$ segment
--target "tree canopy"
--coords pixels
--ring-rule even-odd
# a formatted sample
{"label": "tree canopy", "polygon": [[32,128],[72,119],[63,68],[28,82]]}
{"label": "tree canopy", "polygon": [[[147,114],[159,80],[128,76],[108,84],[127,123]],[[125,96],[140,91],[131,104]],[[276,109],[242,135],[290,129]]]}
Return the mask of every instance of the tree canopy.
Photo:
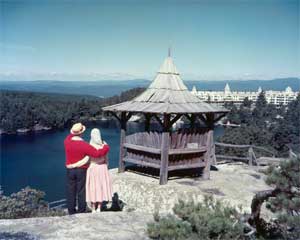
{"label": "tree canopy", "polygon": [[55,128],[63,128],[75,121],[88,121],[93,118],[101,116],[103,106],[115,104],[132,98],[142,92],[143,88],[136,88],[128,91],[124,92],[119,96],[115,96],[107,98],[101,98],[90,96],[72,95],[41,93],[1,90],[0,113],[0,127],[3,131],[13,133],[22,128],[31,129],[37,124],[48,127]]}
{"label": "tree canopy", "polygon": [[[254,108],[252,110],[252,105],[247,99],[238,107],[234,105],[227,104],[227,108],[231,109],[230,113],[227,115],[227,119],[232,123],[239,124],[242,126],[238,128],[226,128],[223,136],[219,137],[218,141],[234,144],[251,144],[265,147],[274,152],[275,155],[284,156],[288,154],[289,149],[298,150],[299,152],[300,144],[300,95],[298,95],[297,99],[291,102],[286,106],[277,107],[272,104],[268,104],[266,100],[263,91],[259,96]],[[231,152],[236,150],[227,149]],[[219,150],[223,152],[224,154],[224,150]]]}

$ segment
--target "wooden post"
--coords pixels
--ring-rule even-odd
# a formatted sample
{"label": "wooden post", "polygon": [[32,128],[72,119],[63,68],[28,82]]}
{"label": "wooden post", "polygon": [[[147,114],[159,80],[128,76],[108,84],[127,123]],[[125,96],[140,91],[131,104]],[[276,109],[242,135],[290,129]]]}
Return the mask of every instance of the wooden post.
{"label": "wooden post", "polygon": [[202,177],[203,180],[207,180],[210,179],[210,168],[211,164],[212,150],[213,138],[212,140],[213,134],[213,130],[210,129],[207,134],[207,141],[206,146],[207,144],[207,150],[204,156],[205,162],[205,166],[203,170]]}
{"label": "wooden post", "polygon": [[120,138],[120,142],[119,159],[119,165],[118,172],[121,173],[125,171],[125,164],[123,160],[124,159],[125,151],[124,146],[126,134],[126,112],[122,112],[121,115],[120,121],[121,127]]}
{"label": "wooden post", "polygon": [[168,168],[169,150],[169,141],[170,141],[169,137],[170,119],[170,115],[166,114],[164,114],[163,131],[162,135],[161,152],[161,156],[160,175],[160,185],[162,185],[167,184],[168,178]]}
{"label": "wooden post", "polygon": [[193,114],[191,114],[190,122],[192,130],[195,126],[195,124],[196,116]]}
{"label": "wooden post", "polygon": [[213,163],[214,165],[216,161],[215,153],[213,136],[214,122],[214,115],[213,113],[210,113],[206,114],[206,120],[205,122],[207,126],[209,129],[207,135],[208,133],[207,142],[207,151],[205,154],[205,166],[203,170],[203,172],[202,179],[206,180],[210,179],[210,167]]}
{"label": "wooden post", "polygon": [[147,113],[145,115],[145,130],[146,132],[150,132],[150,128],[151,114]]}
{"label": "wooden post", "polygon": [[210,141],[211,147],[211,158],[210,165],[217,165],[215,150],[214,136],[214,132],[215,131],[211,130],[211,137],[210,139],[211,143]]}
{"label": "wooden post", "polygon": [[253,164],[256,164],[256,158],[254,152],[253,147],[250,147],[248,150],[248,156],[249,162],[247,163],[251,166],[253,166]]}
{"label": "wooden post", "polygon": [[207,113],[206,116],[206,124],[208,128],[213,130],[214,128],[214,113]]}

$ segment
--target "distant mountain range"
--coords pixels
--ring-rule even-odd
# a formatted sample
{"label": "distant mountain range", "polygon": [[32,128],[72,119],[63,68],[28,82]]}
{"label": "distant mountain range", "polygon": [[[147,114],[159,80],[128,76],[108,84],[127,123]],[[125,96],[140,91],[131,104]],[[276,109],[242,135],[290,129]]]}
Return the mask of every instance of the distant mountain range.
{"label": "distant mountain range", "polygon": [[[0,89],[4,90],[15,90],[39,92],[57,93],[91,95],[99,97],[107,97],[120,94],[123,91],[138,87],[146,87],[151,83],[149,80],[141,79],[137,79],[133,80],[121,80],[85,81],[52,81],[48,80],[32,81],[0,81]],[[194,85],[199,90],[223,90],[227,82],[230,86],[231,90],[242,91],[256,91],[260,86],[264,90],[284,90],[288,85],[295,91],[299,91],[300,85],[300,78],[280,78],[282,79],[264,80],[229,80],[207,81],[202,80],[196,81],[184,81],[190,91]]]}

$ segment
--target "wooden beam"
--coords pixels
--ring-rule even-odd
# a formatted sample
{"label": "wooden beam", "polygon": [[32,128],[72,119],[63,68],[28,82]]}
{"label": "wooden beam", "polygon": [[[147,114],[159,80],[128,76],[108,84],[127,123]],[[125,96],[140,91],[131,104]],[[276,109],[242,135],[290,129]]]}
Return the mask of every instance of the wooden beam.
{"label": "wooden beam", "polygon": [[152,115],[153,114],[147,113],[144,114],[145,118],[145,130],[146,132],[150,132],[150,127]]}
{"label": "wooden beam", "polygon": [[149,162],[143,161],[140,160],[127,157],[125,157],[124,160],[126,162],[132,163],[142,166],[150,167],[154,168],[158,168],[159,170],[160,166],[161,165],[153,163]]}
{"label": "wooden beam", "polygon": [[164,125],[160,118],[155,114],[153,115],[154,117],[163,128],[164,126]]}
{"label": "wooden beam", "polygon": [[191,114],[191,116],[188,114],[184,114],[184,116],[186,116],[190,122],[192,128],[193,128],[195,123],[196,117],[196,115],[195,114]]}
{"label": "wooden beam", "polygon": [[274,157],[275,157],[274,152],[271,151],[263,147],[259,147],[254,145],[251,146],[255,149],[257,149],[262,150],[269,153]]}
{"label": "wooden beam", "polygon": [[126,121],[125,119],[126,122],[131,118],[132,114],[130,111],[126,116]]}
{"label": "wooden beam", "polygon": [[249,158],[247,157],[240,157],[225,155],[216,155],[217,158],[223,159],[227,159],[241,161],[247,163],[249,162]]}
{"label": "wooden beam", "polygon": [[258,165],[279,165],[281,161],[287,161],[288,159],[281,158],[265,157],[261,157],[256,159]]}
{"label": "wooden beam", "polygon": [[201,114],[198,115],[199,119],[203,121],[206,125],[208,128],[213,129],[214,127],[214,113],[205,113],[205,115]]}
{"label": "wooden beam", "polygon": [[215,145],[225,147],[240,148],[248,148],[252,146],[250,145],[239,145],[231,144],[223,143],[215,142]]}
{"label": "wooden beam", "polygon": [[184,114],[184,116],[186,116],[189,120],[190,122],[191,120],[191,116],[188,114]]}
{"label": "wooden beam", "polygon": [[201,147],[193,149],[192,148],[188,149],[189,148],[179,149],[170,149],[169,151],[169,155],[184,154],[202,153],[203,153],[207,151],[207,147],[205,146],[201,146]]}
{"label": "wooden beam", "polygon": [[198,118],[207,125],[207,121],[206,117],[202,114],[200,114],[199,113]]}
{"label": "wooden beam", "polygon": [[[116,118],[118,119],[121,124],[122,118],[121,120],[122,116],[118,116],[118,114],[114,112],[108,112],[110,113]],[[125,122],[127,122],[130,118],[132,115],[132,114],[130,111],[126,116],[126,111],[125,114]],[[121,113],[121,114],[122,115],[124,112]]]}
{"label": "wooden beam", "polygon": [[121,122],[121,118],[117,115],[118,114],[114,112],[110,112],[113,116],[117,118],[119,122]]}
{"label": "wooden beam", "polygon": [[215,124],[217,122],[226,115],[226,113],[222,113],[224,114],[221,114],[216,118],[213,120]]}
{"label": "wooden beam", "polygon": [[161,149],[151,148],[153,147],[147,147],[140,145],[132,144],[128,143],[124,143],[124,147],[126,148],[135,150],[145,152],[156,154],[160,154],[161,153]]}
{"label": "wooden beam", "polygon": [[168,114],[164,114],[163,131],[162,136],[161,153],[161,157],[160,176],[160,185],[163,185],[167,183],[168,179],[168,166],[169,154],[169,150],[170,138],[169,133],[170,119],[170,115]]}
{"label": "wooden beam", "polygon": [[172,126],[175,122],[179,120],[182,115],[183,114],[177,114],[170,122],[170,126]]}

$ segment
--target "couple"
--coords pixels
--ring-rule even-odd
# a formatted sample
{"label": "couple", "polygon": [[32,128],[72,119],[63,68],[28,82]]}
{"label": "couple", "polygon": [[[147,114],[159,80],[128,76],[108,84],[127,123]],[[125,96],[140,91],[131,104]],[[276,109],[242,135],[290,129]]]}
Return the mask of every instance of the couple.
{"label": "couple", "polygon": [[[76,123],[72,127],[69,135],[66,138],[64,142],[66,156],[67,178],[67,205],[69,214],[81,213],[86,212],[86,203],[91,203],[92,212],[100,212],[101,203],[104,201],[110,201],[112,198],[112,187],[107,165],[108,161],[107,155],[109,151],[109,147],[107,143],[102,140],[99,129],[95,128],[91,131],[91,137],[90,144],[86,143],[82,138],[82,135],[86,129],[84,125],[80,123]],[[76,198],[78,202],[78,209],[76,212]]]}

